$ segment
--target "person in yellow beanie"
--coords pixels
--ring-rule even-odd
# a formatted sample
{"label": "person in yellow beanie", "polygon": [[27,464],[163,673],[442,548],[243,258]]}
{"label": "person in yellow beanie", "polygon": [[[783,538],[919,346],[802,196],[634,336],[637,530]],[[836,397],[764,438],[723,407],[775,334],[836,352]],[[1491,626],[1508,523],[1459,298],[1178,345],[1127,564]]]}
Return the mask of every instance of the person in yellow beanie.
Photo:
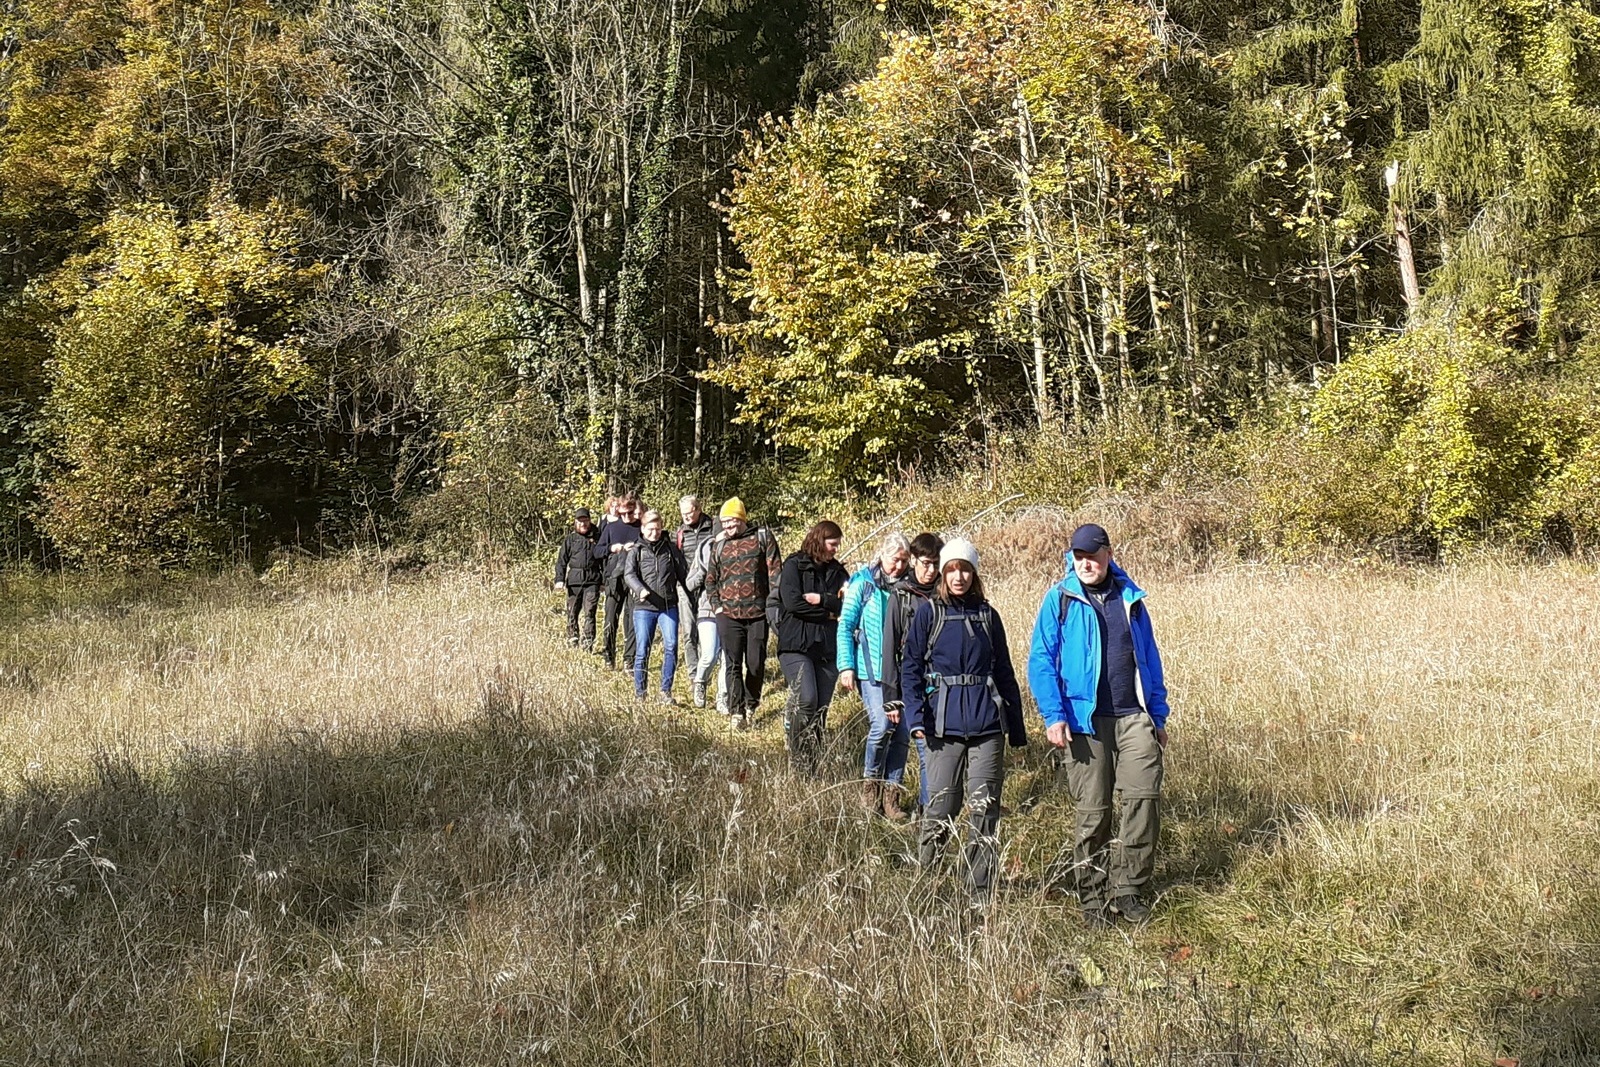
{"label": "person in yellow beanie", "polygon": [[735,496],[724,503],[719,513],[722,531],[710,550],[704,577],[704,595],[711,607],[722,643],[730,725],[739,730],[748,727],[760,701],[767,650],[768,622],[766,614],[768,595],[777,589],[781,559],[775,538],[764,528],[751,528],[743,502]]}

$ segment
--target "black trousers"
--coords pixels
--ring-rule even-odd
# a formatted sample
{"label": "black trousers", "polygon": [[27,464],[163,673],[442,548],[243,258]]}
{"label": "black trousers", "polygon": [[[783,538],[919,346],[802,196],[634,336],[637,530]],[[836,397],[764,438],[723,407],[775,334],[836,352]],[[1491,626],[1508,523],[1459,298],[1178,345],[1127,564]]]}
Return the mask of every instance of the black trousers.
{"label": "black trousers", "polygon": [[614,665],[616,661],[616,641],[619,619],[624,633],[623,663],[631,669],[635,655],[635,638],[633,622],[634,598],[630,595],[625,581],[621,578],[607,579],[603,632],[603,655],[608,664]]}
{"label": "black trousers", "polygon": [[597,584],[575,588],[568,586],[566,602],[567,632],[569,642],[585,650],[593,649],[595,636],[597,611],[600,589]]}
{"label": "black trousers", "polygon": [[786,727],[786,736],[792,765],[797,773],[811,777],[816,776],[823,745],[823,736],[827,713],[838,678],[838,670],[832,657],[814,657],[801,652],[779,653],[779,663],[791,690],[791,710]]}
{"label": "black trousers", "polygon": [[720,614],[716,618],[724,658],[729,714],[753,713],[760,700],[766,656],[768,623],[764,615],[750,620],[738,620]]}

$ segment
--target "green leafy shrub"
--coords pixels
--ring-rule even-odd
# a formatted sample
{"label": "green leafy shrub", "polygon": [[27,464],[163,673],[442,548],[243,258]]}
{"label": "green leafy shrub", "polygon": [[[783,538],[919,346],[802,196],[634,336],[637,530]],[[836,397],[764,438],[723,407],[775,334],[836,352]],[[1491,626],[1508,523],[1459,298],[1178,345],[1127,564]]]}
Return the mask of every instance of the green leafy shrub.
{"label": "green leafy shrub", "polygon": [[[799,530],[821,516],[843,522],[855,510],[846,499],[809,479],[796,477],[793,469],[776,462],[762,462],[724,468],[664,467],[652,473],[638,489],[644,502],[666,514],[669,525],[678,521],[678,499],[691,491],[701,496],[704,509],[714,517],[725,499],[736,495],[744,502],[751,521],[781,531]],[[799,536],[793,537],[793,546],[798,546]],[[785,549],[791,546],[786,538]]]}
{"label": "green leafy shrub", "polygon": [[579,505],[597,507],[603,493],[603,477],[590,466],[587,453],[578,443],[563,439],[548,400],[530,391],[522,391],[506,402],[492,405],[448,435],[449,453],[439,490],[416,500],[410,512],[415,531],[433,551],[452,556],[527,556],[556,537],[569,521],[572,509]]}
{"label": "green leafy shrub", "polygon": [[1529,535],[1561,549],[1587,553],[1600,546],[1600,410],[1597,386],[1580,379],[1579,384],[1556,393],[1545,406],[1546,428],[1554,447],[1561,450],[1559,469],[1537,490],[1528,523]]}
{"label": "green leafy shrub", "polygon": [[1548,417],[1546,393],[1527,371],[1523,354],[1495,339],[1489,329],[1432,325],[1399,337],[1361,347],[1328,381],[1312,401],[1308,433],[1282,439],[1255,476],[1261,488],[1261,523],[1277,543],[1290,547],[1413,541],[1451,555],[1492,536],[1524,536],[1533,515],[1536,491],[1559,462],[1560,443]]}
{"label": "green leafy shrub", "polygon": [[248,536],[251,517],[246,501],[258,491],[269,459],[279,469],[294,469],[304,449],[287,416],[314,375],[298,331],[301,306],[323,274],[320,266],[303,262],[296,246],[297,217],[280,207],[246,210],[218,194],[201,217],[184,221],[171,206],[145,205],[114,215],[103,229],[101,247],[67,265],[58,292],[69,312],[54,341],[44,419],[54,463],[44,494],[43,528],[68,559],[125,566],[193,562],[225,556],[235,535]]}

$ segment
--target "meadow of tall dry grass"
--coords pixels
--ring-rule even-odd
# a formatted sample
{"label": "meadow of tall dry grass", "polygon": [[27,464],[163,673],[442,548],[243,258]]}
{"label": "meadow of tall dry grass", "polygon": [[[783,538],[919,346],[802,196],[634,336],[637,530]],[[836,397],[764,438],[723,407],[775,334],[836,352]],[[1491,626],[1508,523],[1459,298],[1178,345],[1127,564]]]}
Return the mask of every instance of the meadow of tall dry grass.
{"label": "meadow of tall dry grass", "polygon": [[[1595,1063],[1600,1051],[1600,772],[1595,743],[1600,586],[1588,568],[1479,565],[1446,570],[1233,568],[1145,576],[1175,705],[1157,917],[1147,928],[1087,934],[1072,901],[1050,890],[1072,808],[1039,741],[1017,758],[1007,784],[1005,889],[987,917],[969,914],[957,879],[918,874],[904,833],[854,807],[860,711],[838,703],[828,781],[795,781],[782,758],[775,691],[756,731],[730,735],[709,712],[631,705],[629,683],[564,648],[542,568],[384,575],[347,561],[139,586],[57,577],[8,577],[0,594],[0,1063],[1096,1064]],[[1051,533],[991,534],[992,595],[1010,627],[1018,665],[1051,562]]]}

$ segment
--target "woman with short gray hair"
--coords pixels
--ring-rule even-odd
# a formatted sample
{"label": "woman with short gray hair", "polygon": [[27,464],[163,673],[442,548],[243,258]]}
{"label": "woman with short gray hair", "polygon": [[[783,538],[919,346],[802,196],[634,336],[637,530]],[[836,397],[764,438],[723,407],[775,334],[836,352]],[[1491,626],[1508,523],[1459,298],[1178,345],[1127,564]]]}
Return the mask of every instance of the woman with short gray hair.
{"label": "woman with short gray hair", "polygon": [[906,574],[910,558],[910,543],[896,531],[882,539],[875,561],[852,576],[845,592],[838,633],[837,656],[840,684],[848,690],[858,690],[871,721],[865,745],[861,802],[867,810],[881,813],[895,823],[905,822],[908,817],[900,801],[909,745],[909,731],[900,716],[886,711],[883,680],[885,661],[883,639],[885,613],[889,604],[891,586]]}

